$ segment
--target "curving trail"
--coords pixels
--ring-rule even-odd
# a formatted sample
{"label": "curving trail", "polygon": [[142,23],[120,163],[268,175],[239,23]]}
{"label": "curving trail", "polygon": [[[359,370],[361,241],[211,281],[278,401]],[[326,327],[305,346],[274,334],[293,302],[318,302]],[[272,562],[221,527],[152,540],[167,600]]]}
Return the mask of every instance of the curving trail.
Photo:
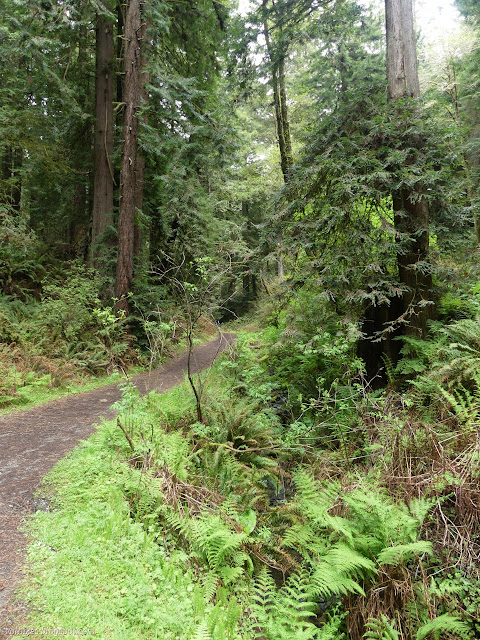
{"label": "curving trail", "polygon": [[[26,516],[42,507],[33,497],[44,475],[81,440],[91,435],[100,417],[112,418],[115,414],[108,408],[122,395],[117,385],[110,385],[91,391],[65,397],[31,409],[23,410],[0,417],[0,627],[7,627],[22,614],[21,606],[11,603],[11,596],[20,577],[27,540],[19,529]],[[154,389],[162,393],[180,383],[185,376],[187,365],[187,354],[181,354],[156,371],[132,376],[131,380],[143,394]],[[221,334],[215,339],[194,349],[192,371],[199,372],[211,365],[219,353],[235,340],[234,334]]]}

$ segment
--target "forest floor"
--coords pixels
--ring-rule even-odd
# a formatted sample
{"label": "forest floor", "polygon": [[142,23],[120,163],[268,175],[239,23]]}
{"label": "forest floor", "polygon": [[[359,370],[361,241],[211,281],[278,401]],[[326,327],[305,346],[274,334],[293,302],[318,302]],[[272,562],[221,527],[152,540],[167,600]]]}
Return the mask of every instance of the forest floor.
{"label": "forest floor", "polygon": [[[58,461],[66,455],[81,440],[90,436],[101,418],[111,419],[115,414],[109,407],[121,397],[121,390],[117,384],[107,386],[72,396],[68,396],[28,410],[23,410],[0,417],[0,628],[17,626],[22,617],[23,605],[12,598],[21,576],[27,539],[22,530],[22,525],[28,515],[40,509],[48,510],[48,500],[35,495],[42,479]],[[181,382],[185,376],[187,365],[187,352],[175,357],[158,370],[135,375],[130,380],[142,394],[154,390],[163,393]],[[226,348],[235,338],[234,334],[224,333],[215,339],[194,349],[192,364],[192,372],[199,372],[212,364],[218,354]]]}

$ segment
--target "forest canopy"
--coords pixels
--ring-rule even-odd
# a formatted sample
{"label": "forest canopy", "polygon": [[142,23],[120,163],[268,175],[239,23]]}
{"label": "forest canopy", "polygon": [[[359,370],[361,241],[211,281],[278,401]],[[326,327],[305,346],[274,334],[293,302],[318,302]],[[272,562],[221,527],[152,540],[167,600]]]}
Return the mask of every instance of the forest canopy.
{"label": "forest canopy", "polygon": [[[163,530],[186,549],[190,570],[199,580],[204,620],[187,638],[320,638],[376,639],[473,638],[479,632],[478,533],[478,422],[480,395],[480,46],[480,4],[474,0],[456,0],[456,22],[450,34],[422,30],[422,16],[408,0],[365,3],[352,0],[249,0],[113,0],[0,0],[0,407],[21,404],[32,387],[55,387],[137,365],[155,367],[182,341],[191,356],[195,341],[231,321],[240,338],[231,358],[220,362],[213,393],[203,379],[189,378],[195,399],[182,415],[143,404],[127,385],[120,411],[129,467],[160,480],[162,497],[132,495],[122,486],[123,503],[156,546]],[[147,413],[158,428],[149,439],[140,424]],[[218,612],[228,600],[232,617],[224,620]],[[142,417],[126,426],[126,408]]]}

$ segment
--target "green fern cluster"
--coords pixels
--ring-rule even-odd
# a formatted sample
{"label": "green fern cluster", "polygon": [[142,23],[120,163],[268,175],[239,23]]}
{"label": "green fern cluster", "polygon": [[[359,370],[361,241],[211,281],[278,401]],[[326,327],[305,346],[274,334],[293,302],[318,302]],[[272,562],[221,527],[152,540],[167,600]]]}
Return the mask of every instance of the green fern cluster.
{"label": "green fern cluster", "polygon": [[[431,543],[418,540],[419,530],[425,516],[432,505],[432,501],[420,500],[411,501],[409,508],[396,504],[380,493],[359,488],[349,493],[342,492],[338,485],[331,483],[319,486],[307,471],[301,471],[295,475],[297,497],[302,513],[306,515],[306,522],[300,527],[293,527],[285,535],[284,542],[293,547],[315,566],[313,578],[320,596],[340,595],[350,592],[363,592],[357,580],[365,582],[373,577],[382,565],[397,566],[423,554],[432,554]],[[335,506],[344,515],[333,515],[329,513]]]}
{"label": "green fern cluster", "polygon": [[403,356],[396,369],[396,374],[419,376],[411,381],[424,398],[435,394],[439,388],[450,389],[455,386],[462,385],[467,388],[478,388],[478,373],[480,369],[480,315],[475,318],[462,319],[447,325],[436,322],[431,323],[431,338],[427,340],[420,340],[410,336],[401,337],[404,344],[402,351]]}
{"label": "green fern cluster", "polygon": [[331,638],[340,639],[344,637],[340,629],[344,616],[338,615],[328,623],[321,626],[315,623],[316,612],[318,607],[311,574],[307,569],[303,568],[299,572],[289,577],[281,588],[277,590],[273,580],[266,569],[262,570],[255,581],[252,609],[251,627],[261,628],[263,637],[273,640],[327,640]]}
{"label": "green fern cluster", "polygon": [[454,384],[460,382],[467,382],[480,372],[480,315],[475,319],[463,319],[440,329],[440,333],[444,335],[447,343],[440,353],[440,361],[436,368],[435,374],[448,384]]}
{"label": "green fern cluster", "polygon": [[[267,522],[261,514],[248,525],[241,527],[242,518],[232,500],[226,502],[222,515],[205,512],[195,518],[172,511],[165,513],[165,519],[188,543],[193,555],[219,577],[226,587],[257,572],[250,603],[252,610],[251,625],[261,628],[264,637],[274,640],[286,638],[304,639],[333,637],[330,630],[335,626],[339,638],[342,616],[337,615],[319,625],[314,623],[319,610],[328,608],[350,594],[364,596],[366,588],[375,583],[376,577],[387,565],[394,568],[431,553],[431,543],[418,540],[419,528],[432,503],[423,500],[413,501],[409,508],[396,505],[381,494],[360,489],[345,494],[333,481],[319,485],[307,471],[301,470],[295,475],[296,499],[291,508],[297,514],[295,520],[280,533],[258,525],[257,520]],[[269,560],[273,563],[282,556],[297,557],[296,569],[279,589],[266,567]],[[257,569],[259,558],[264,561],[259,574]],[[342,515],[331,515],[334,508],[341,511]]]}
{"label": "green fern cluster", "polygon": [[243,575],[246,567],[250,573],[254,570],[251,558],[244,550],[245,544],[250,541],[247,533],[241,530],[237,531],[226,523],[220,515],[210,513],[206,511],[195,517],[190,516],[164,507],[162,514],[166,522],[174,530],[179,533],[189,546],[192,556],[202,561],[207,568],[219,576],[225,585],[230,584]]}
{"label": "green fern cluster", "polygon": [[238,626],[242,613],[242,609],[236,597],[231,595],[227,589],[217,588],[216,579],[213,583],[215,590],[216,602],[213,607],[207,605],[212,599],[214,595],[214,591],[209,589],[208,578],[213,574],[207,574],[207,583],[203,586],[197,586],[194,592],[192,601],[195,617],[199,621],[190,640],[233,640],[239,638],[238,633]]}
{"label": "green fern cluster", "polygon": [[[392,640],[413,634],[432,633],[448,628],[462,630],[464,624],[454,617],[429,619],[424,605],[423,584],[412,577],[419,562],[432,554],[432,543],[420,538],[420,528],[434,502],[424,499],[412,500],[408,505],[396,503],[374,484],[356,485],[355,489],[345,490],[340,483],[332,480],[319,481],[303,465],[291,477],[292,489],[286,500],[269,502],[266,478],[280,485],[275,432],[252,419],[247,410],[253,403],[242,400],[237,408],[230,405],[205,407],[206,424],[187,424],[181,420],[150,431],[140,420],[132,420],[136,435],[153,454],[150,472],[157,481],[160,500],[152,494],[150,514],[146,513],[150,502],[139,500],[137,514],[160,537],[184,548],[188,562],[197,572],[202,591],[197,594],[198,620],[191,637],[216,639],[221,637],[262,638],[269,640],[326,639],[348,637],[349,617],[343,607],[346,602],[350,609],[367,602],[378,585],[391,590],[398,581],[407,580],[410,594],[418,591],[421,600],[413,606],[411,594],[405,601],[405,611],[393,621],[391,606],[374,610],[368,624],[365,616],[361,625],[366,638]],[[210,602],[215,612],[223,593],[230,594],[232,611],[230,628],[220,613],[217,622],[213,622],[211,606],[203,611],[203,603]],[[142,402],[155,402],[155,396],[136,403],[134,412],[142,415]]]}
{"label": "green fern cluster", "polygon": [[[437,640],[442,637],[452,634],[459,638],[470,640],[471,637],[469,627],[456,616],[448,614],[443,614],[424,624],[419,628],[415,636],[415,640],[425,640],[425,638],[433,638]],[[400,640],[401,636],[395,627],[395,623],[390,621],[386,616],[382,616],[380,620],[376,619],[369,619],[367,626],[367,631],[364,636],[365,640]]]}
{"label": "green fern cluster", "polygon": [[477,371],[470,376],[471,384],[469,388],[460,383],[457,388],[451,391],[439,385],[438,389],[451,411],[463,427],[465,431],[477,431],[479,426],[480,416],[480,371]]}

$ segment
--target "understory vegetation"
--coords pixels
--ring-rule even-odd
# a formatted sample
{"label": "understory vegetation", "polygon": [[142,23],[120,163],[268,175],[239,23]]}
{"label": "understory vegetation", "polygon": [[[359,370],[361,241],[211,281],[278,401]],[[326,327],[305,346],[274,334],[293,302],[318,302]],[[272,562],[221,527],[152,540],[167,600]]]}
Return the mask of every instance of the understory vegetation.
{"label": "understory vegetation", "polygon": [[24,298],[12,295],[0,296],[0,408],[26,403],[37,394],[90,379],[95,375],[110,373],[126,359],[129,346],[124,321],[111,310],[101,305],[99,297],[100,280],[97,275],[80,265],[73,265],[69,270],[53,275],[43,283],[41,296],[37,299],[30,294]]}
{"label": "understory vegetation", "polygon": [[[50,270],[40,283],[42,292],[35,294],[31,291],[22,295],[0,295],[0,409],[41,401],[72,390],[109,381],[112,375],[124,374],[132,369],[158,366],[174,350],[185,346],[186,325],[187,317],[180,305],[168,301],[156,306],[147,314],[138,307],[136,316],[131,315],[128,322],[125,315],[115,309],[115,299],[105,300],[105,283],[97,272],[79,263],[73,263],[66,268]],[[215,322],[199,318],[194,330],[199,337],[214,333]]]}
{"label": "understory vegetation", "polygon": [[299,314],[305,290],[285,301],[284,295],[264,302],[252,322],[266,324],[266,329],[239,333],[237,343],[203,376],[202,421],[198,421],[195,398],[188,383],[161,396],[153,392],[141,399],[133,386],[125,383],[117,420],[103,425],[93,437],[57,466],[46,484],[54,488],[49,512],[38,512],[30,526],[35,542],[30,546],[31,573],[27,596],[39,609],[36,626],[84,626],[104,638],[315,639],[476,638],[480,632],[479,550],[480,462],[478,438],[480,399],[478,320],[470,311],[476,299],[459,297],[455,306],[461,317],[433,328],[429,341],[405,340],[402,358],[387,388],[373,390],[354,351],[356,335],[353,326],[337,324],[318,307]]}
{"label": "understory vegetation", "polygon": [[[433,32],[408,0],[43,0],[0,0],[0,245],[0,413],[121,376],[124,384],[117,420],[106,424],[54,469],[42,491],[50,496],[50,510],[32,518],[31,571],[24,588],[35,627],[95,629],[98,638],[205,640],[472,640],[480,636],[480,108],[480,4],[472,0],[454,0],[448,34]],[[127,380],[133,369],[155,368],[182,347],[187,350],[188,384],[163,395],[143,397]],[[207,372],[192,375],[193,346],[223,330],[237,332],[237,341]]]}

